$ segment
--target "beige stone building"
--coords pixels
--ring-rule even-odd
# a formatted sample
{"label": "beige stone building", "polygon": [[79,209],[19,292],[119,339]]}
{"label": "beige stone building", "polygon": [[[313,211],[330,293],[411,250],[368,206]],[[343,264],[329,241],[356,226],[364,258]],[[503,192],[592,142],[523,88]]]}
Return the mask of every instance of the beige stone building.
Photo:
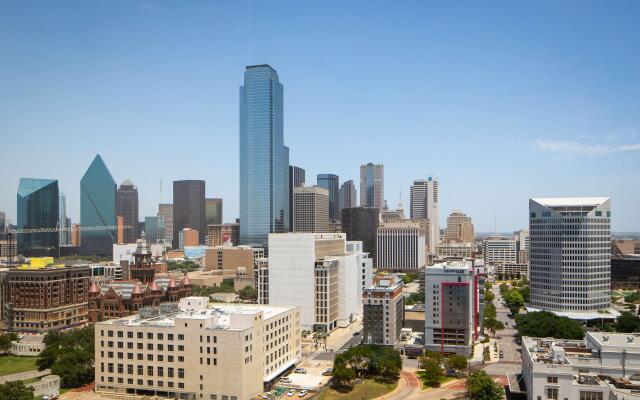
{"label": "beige stone building", "polygon": [[235,277],[236,275],[253,276],[254,260],[264,257],[264,248],[254,248],[250,246],[235,246],[223,245],[206,249],[204,258],[202,264],[205,270],[210,271],[221,271],[225,277]]}
{"label": "beige stone building", "polygon": [[447,218],[447,227],[445,231],[445,242],[452,242],[471,243],[475,242],[474,226],[470,217],[458,210],[454,210]]}
{"label": "beige stone building", "polygon": [[98,323],[95,330],[95,372],[97,392],[154,396],[161,398],[224,400],[249,400],[262,393],[265,383],[271,382],[301,359],[300,309],[296,307],[280,307],[238,304],[220,304],[210,305],[207,297],[186,297],[177,305],[166,304],[158,308],[141,310],[140,314]]}
{"label": "beige stone building", "polygon": [[329,231],[329,190],[316,186],[307,187],[302,186],[300,187],[295,187],[293,197],[294,206],[293,231],[296,232],[321,233]]}

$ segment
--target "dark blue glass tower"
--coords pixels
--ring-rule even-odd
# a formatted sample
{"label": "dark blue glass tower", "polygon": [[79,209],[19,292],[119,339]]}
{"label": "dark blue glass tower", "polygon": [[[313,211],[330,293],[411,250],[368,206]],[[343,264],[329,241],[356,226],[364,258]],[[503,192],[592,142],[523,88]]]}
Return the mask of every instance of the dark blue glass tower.
{"label": "dark blue glass tower", "polygon": [[113,250],[112,246],[116,239],[116,229],[106,229],[101,227],[113,227],[116,223],[116,184],[100,155],[97,155],[81,179],[80,220],[83,230],[81,234],[81,248],[83,254],[111,256]]}
{"label": "dark blue glass tower", "polygon": [[333,220],[340,220],[339,209],[339,176],[332,174],[317,174],[317,186],[329,190],[329,218]]}
{"label": "dark blue glass tower", "polygon": [[[17,194],[17,229],[57,228],[59,221],[59,194],[58,181],[50,179],[20,178]],[[57,256],[59,243],[59,232],[30,233],[18,234],[18,252],[27,256]]]}
{"label": "dark blue glass tower", "polygon": [[283,139],[283,87],[278,78],[277,72],[268,65],[246,66],[244,77],[244,85],[240,87],[240,240],[241,244],[252,244],[267,247],[268,233],[289,231],[288,177],[289,153]]}

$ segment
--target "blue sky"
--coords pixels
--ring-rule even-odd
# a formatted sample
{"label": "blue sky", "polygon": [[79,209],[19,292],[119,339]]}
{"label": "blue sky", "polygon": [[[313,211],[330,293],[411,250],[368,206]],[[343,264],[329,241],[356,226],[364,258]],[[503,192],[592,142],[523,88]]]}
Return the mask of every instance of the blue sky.
{"label": "blue sky", "polygon": [[79,215],[79,180],[97,152],[102,155],[117,183],[129,177],[140,190],[141,219],[156,212],[158,201],[170,202],[172,179],[206,179],[207,196],[224,198],[224,219],[229,222],[238,216],[238,90],[245,65],[267,63],[275,67],[285,88],[285,142],[291,149],[291,162],[306,169],[309,183],[315,183],[316,173],[332,173],[357,182],[361,162],[376,162],[385,164],[385,197],[393,207],[401,198],[408,209],[411,180],[432,174],[440,177],[442,222],[452,209],[461,209],[472,217],[478,231],[494,231],[494,217],[499,232],[527,226],[528,197],[611,195],[614,231],[640,231],[640,24],[640,3],[632,1],[449,2],[168,2],[147,0],[110,2],[63,1],[0,2],[0,135],[2,142],[0,207],[15,222],[16,194],[19,177],[56,178],[67,196],[68,214],[76,221]]}

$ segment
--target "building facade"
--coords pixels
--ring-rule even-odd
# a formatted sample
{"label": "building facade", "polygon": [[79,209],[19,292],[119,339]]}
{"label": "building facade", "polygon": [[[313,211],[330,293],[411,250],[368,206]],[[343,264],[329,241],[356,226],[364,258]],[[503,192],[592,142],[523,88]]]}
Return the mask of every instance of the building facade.
{"label": "building facade", "polygon": [[173,248],[179,248],[179,234],[185,228],[189,228],[198,232],[199,238],[197,243],[205,243],[206,230],[205,219],[205,181],[201,180],[182,180],[182,181],[173,181]]}
{"label": "building facade", "polygon": [[435,254],[440,238],[439,211],[439,183],[436,177],[430,176],[426,179],[420,179],[414,180],[413,184],[410,189],[410,219],[426,219],[429,221],[428,244],[428,250],[430,254]]}
{"label": "building facade", "polygon": [[359,241],[363,243],[363,251],[369,254],[369,256],[373,261],[375,267],[376,259],[377,233],[379,223],[378,208],[366,207],[355,207],[353,208],[347,208],[342,210],[341,224],[342,230],[347,236],[347,240],[352,241]]}
{"label": "building facade", "polygon": [[621,334],[602,332],[587,332],[584,340],[574,340],[522,337],[522,376],[525,388],[525,395],[530,399],[630,400],[637,400],[640,392],[640,384],[635,378],[640,372],[640,336],[636,334]]}
{"label": "building facade", "polygon": [[328,209],[329,219],[336,220],[340,220],[339,193],[340,195],[339,187],[339,176],[332,174],[317,174],[317,186],[326,189],[328,192]]}
{"label": "building facade", "polygon": [[172,245],[173,241],[173,204],[162,203],[164,204],[159,204],[158,216],[162,216],[164,221],[164,240],[167,245]]}
{"label": "building facade", "polygon": [[289,191],[289,226],[291,231],[293,228],[294,204],[294,188],[304,186],[305,182],[305,169],[295,166],[291,165],[287,168],[289,168],[289,185],[288,183]]}
{"label": "building facade", "polygon": [[97,392],[157,396],[165,398],[250,400],[263,392],[265,383],[270,382],[301,359],[300,312],[298,308],[235,304],[216,304],[210,307],[207,297],[188,297],[180,300],[179,306],[169,305],[142,309],[139,314],[98,323],[95,330],[95,372]]}
{"label": "building facade", "polygon": [[[116,241],[116,184],[101,156],[98,153],[80,181],[81,196],[80,201],[80,224],[82,228],[94,228],[81,231],[81,250],[83,254],[111,256],[112,246]],[[130,227],[136,232],[136,226]]]}
{"label": "building facade", "polygon": [[510,263],[514,264],[518,261],[517,243],[515,239],[502,237],[489,237],[482,242],[483,255],[485,263],[488,265],[492,265]]}
{"label": "building facade", "polygon": [[[20,178],[17,194],[17,229],[57,228],[59,223],[59,192],[57,180],[47,179]],[[27,233],[17,235],[18,252],[27,256],[32,255],[38,256],[57,255],[60,241],[58,232],[47,232]]]}
{"label": "building facade", "polygon": [[240,89],[240,243],[262,247],[266,247],[268,243],[268,234],[274,232],[286,232],[290,230],[288,170],[289,166],[289,149],[284,145],[283,130],[283,86],[279,81],[277,72],[268,65],[246,66],[244,77],[244,84]]}
{"label": "building facade", "polygon": [[447,227],[445,231],[445,242],[454,243],[475,243],[475,233],[471,218],[459,210],[455,210],[447,217]]}
{"label": "building facade", "polygon": [[87,306],[90,277],[90,268],[86,265],[67,267],[53,264],[53,259],[32,259],[31,264],[7,270],[4,280],[5,307],[4,312],[6,329],[11,332],[26,333],[45,333],[50,330],[60,330],[83,325],[87,322],[88,310]]}
{"label": "building facade", "polygon": [[357,207],[357,197],[356,188],[353,180],[349,180],[344,182],[340,187],[339,194],[339,217],[341,217],[341,213],[343,209]]}
{"label": "building facade", "polygon": [[208,225],[218,224],[222,224],[223,214],[223,198],[205,198],[205,224]]}
{"label": "building facade", "polygon": [[426,264],[426,260],[425,231],[419,223],[411,222],[390,222],[379,226],[377,232],[377,243],[376,247],[377,267],[380,270],[399,272],[420,271]]}
{"label": "building facade", "polygon": [[60,229],[59,236],[59,246],[68,246],[70,243],[70,219],[67,218],[66,207],[66,198],[65,194],[60,192],[59,195],[59,214],[58,212],[59,220],[58,225]]}
{"label": "building facade", "polygon": [[610,199],[606,197],[597,198],[545,198],[529,199],[530,221],[530,274],[531,307],[542,310],[589,314],[595,318],[600,318],[598,311],[608,309],[610,304],[611,267],[610,260],[610,228],[611,214]]}
{"label": "building facade", "polygon": [[123,229],[123,243],[135,243],[139,233],[136,228],[139,220],[139,202],[137,189],[129,179],[127,179],[121,183],[116,192],[116,216],[119,216],[123,218],[123,225],[134,227],[129,229]]}
{"label": "building facade", "polygon": [[336,328],[348,326],[358,314],[362,312],[361,267],[357,253],[347,251],[346,234],[334,233],[287,233],[285,234],[270,234],[269,239],[269,257],[268,264],[269,304],[286,304],[300,307],[301,317],[301,325],[306,329],[330,332]]}
{"label": "building facade", "polygon": [[238,246],[239,244],[240,225],[237,223],[224,223],[226,224],[214,225],[207,225],[207,240],[206,244],[210,246],[217,246],[222,245],[228,242],[229,243],[234,246]]}
{"label": "building facade", "polygon": [[370,344],[391,345],[395,345],[401,340],[401,333],[404,323],[404,302],[403,285],[402,281],[399,277],[392,275],[375,277],[373,285],[364,289],[362,298],[363,304],[363,343]]}
{"label": "building facade", "polygon": [[479,302],[478,279],[471,261],[458,261],[436,264],[426,268],[425,281],[426,288],[425,293],[425,346],[426,350],[444,353],[455,353],[470,357],[473,344],[479,332]]}
{"label": "building facade", "polygon": [[308,187],[304,186],[294,188],[294,221],[293,232],[329,232],[330,207],[330,193],[327,189],[316,186]]}
{"label": "building facade", "polygon": [[381,210],[384,204],[384,168],[382,164],[377,164],[370,163],[361,165],[360,170],[360,207],[373,207]]}

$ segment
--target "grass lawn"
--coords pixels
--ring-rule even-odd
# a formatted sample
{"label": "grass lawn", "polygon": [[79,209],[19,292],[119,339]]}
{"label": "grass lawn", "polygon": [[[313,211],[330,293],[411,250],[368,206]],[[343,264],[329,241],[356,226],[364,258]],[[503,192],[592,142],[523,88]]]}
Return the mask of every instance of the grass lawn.
{"label": "grass lawn", "polygon": [[319,395],[319,400],[353,400],[372,399],[383,395],[390,392],[396,388],[398,382],[392,383],[383,383],[372,380],[365,380],[363,383],[356,385],[351,388],[344,388],[346,389],[338,388],[328,387]]}
{"label": "grass lawn", "polygon": [[37,357],[25,357],[10,355],[4,355],[0,357],[0,376],[8,375],[16,373],[29,371],[33,370],[37,370],[36,361]]}

